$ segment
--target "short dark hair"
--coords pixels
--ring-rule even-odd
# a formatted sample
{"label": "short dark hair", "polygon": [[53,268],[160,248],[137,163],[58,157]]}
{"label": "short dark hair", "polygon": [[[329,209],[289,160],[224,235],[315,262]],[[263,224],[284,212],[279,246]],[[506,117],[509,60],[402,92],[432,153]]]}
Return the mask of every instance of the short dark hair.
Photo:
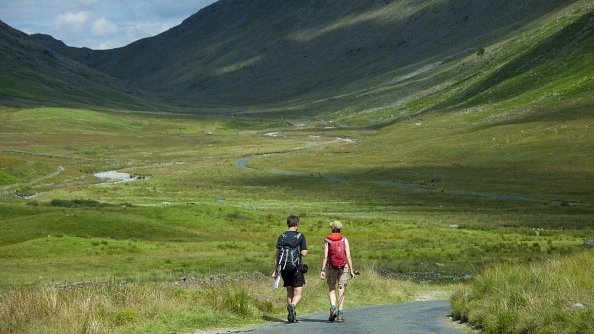
{"label": "short dark hair", "polygon": [[293,227],[298,225],[300,221],[299,217],[295,215],[291,214],[291,215],[287,217],[287,226],[289,227]]}

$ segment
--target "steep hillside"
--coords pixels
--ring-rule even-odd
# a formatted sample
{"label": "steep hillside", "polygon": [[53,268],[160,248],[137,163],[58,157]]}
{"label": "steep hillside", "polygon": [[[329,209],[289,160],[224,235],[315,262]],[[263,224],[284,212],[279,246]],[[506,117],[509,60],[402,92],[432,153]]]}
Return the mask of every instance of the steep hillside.
{"label": "steep hillside", "polygon": [[546,15],[574,2],[570,0],[515,1],[509,0],[490,2],[469,0],[395,1],[291,1],[263,0],[251,1],[221,0],[190,17],[180,25],[158,36],[138,41],[126,47],[107,51],[73,50],[72,56],[93,68],[124,80],[133,85],[167,94],[169,101],[176,104],[226,106],[249,106],[290,101],[303,98],[316,99],[345,92],[346,87],[369,87],[383,81],[386,74],[406,67],[426,65],[441,59],[462,57],[514,35]]}
{"label": "steep hillside", "polygon": [[[1,30],[3,78],[2,100],[6,104],[30,101],[46,105],[73,105],[171,110],[188,107],[190,112],[203,112],[207,107],[219,114],[230,111],[282,116],[307,115],[351,119],[363,111],[370,116],[365,124],[386,124],[402,116],[461,107],[465,108],[508,99],[530,92],[537,95],[551,90],[548,74],[560,82],[582,78],[592,72],[592,65],[584,60],[593,54],[591,31],[592,3],[586,0],[534,0],[485,2],[470,0],[328,1],[221,0],[189,17],[181,24],[157,36],[140,40],[125,47],[111,50],[95,50],[69,47],[49,36],[21,34],[5,26]],[[573,98],[588,96],[591,85],[584,84],[579,92],[573,87]],[[540,75],[536,82],[534,75],[537,68]]]}
{"label": "steep hillside", "polygon": [[145,100],[149,95],[131,87],[123,81],[83,65],[39,43],[28,35],[13,29],[0,21],[0,104],[9,106],[13,105],[22,106],[32,105],[90,107],[100,106],[106,108],[145,109],[155,109],[155,103]]}
{"label": "steep hillside", "polygon": [[[380,125],[418,114],[430,112],[487,110],[508,115],[520,116],[527,110],[533,111],[556,108],[560,111],[558,118],[573,117],[577,114],[592,114],[588,105],[594,104],[594,86],[591,81],[594,74],[594,65],[591,61],[594,57],[594,4],[583,1],[579,1],[558,11],[553,12],[527,25],[521,30],[474,52],[460,57],[443,57],[428,65],[411,67],[395,71],[381,84],[366,90],[354,93],[342,99],[342,105],[352,105],[346,110],[338,110],[333,117],[338,118],[366,114],[370,117],[368,123]],[[532,115],[532,121],[538,121],[542,115]],[[358,104],[357,100],[363,100],[365,105]],[[329,108],[329,102],[321,105]]]}

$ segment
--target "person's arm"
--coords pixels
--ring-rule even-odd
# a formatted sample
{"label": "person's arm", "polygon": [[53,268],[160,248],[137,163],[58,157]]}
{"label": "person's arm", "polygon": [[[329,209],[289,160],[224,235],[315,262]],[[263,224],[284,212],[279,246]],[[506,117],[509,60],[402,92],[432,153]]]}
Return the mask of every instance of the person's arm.
{"label": "person's arm", "polygon": [[303,237],[301,241],[300,247],[301,251],[300,252],[301,256],[307,256],[308,253],[306,240],[304,235]]}
{"label": "person's arm", "polygon": [[351,276],[352,277],[354,278],[356,276],[355,271],[353,267],[350,251],[350,246],[348,241],[349,240],[345,238],[345,242],[344,240],[345,246],[345,252],[349,268]]}
{"label": "person's arm", "polygon": [[326,241],[324,244],[324,249],[322,263],[320,275],[321,280],[325,279],[325,271],[327,266],[328,248],[328,244]]}

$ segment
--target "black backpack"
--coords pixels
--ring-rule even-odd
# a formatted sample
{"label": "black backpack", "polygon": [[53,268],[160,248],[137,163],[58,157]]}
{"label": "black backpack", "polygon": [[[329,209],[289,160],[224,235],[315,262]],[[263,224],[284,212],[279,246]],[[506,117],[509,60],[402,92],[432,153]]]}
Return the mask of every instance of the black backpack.
{"label": "black backpack", "polygon": [[283,233],[281,236],[280,247],[281,245],[280,252],[279,261],[278,263],[281,270],[294,270],[299,268],[301,260],[301,254],[300,243],[301,233],[299,233],[293,237],[291,237]]}

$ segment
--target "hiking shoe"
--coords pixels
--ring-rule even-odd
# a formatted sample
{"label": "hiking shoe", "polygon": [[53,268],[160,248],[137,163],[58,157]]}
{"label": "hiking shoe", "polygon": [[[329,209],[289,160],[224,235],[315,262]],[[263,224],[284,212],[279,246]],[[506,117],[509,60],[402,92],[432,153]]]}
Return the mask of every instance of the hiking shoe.
{"label": "hiking shoe", "polygon": [[291,304],[288,304],[287,306],[288,316],[287,318],[289,323],[297,322],[295,309],[295,305]]}
{"label": "hiking shoe", "polygon": [[342,323],[346,320],[344,320],[344,315],[341,311],[341,313],[338,313],[337,318],[337,322]]}
{"label": "hiking shoe", "polygon": [[329,321],[332,322],[336,319],[337,315],[337,312],[335,307],[331,307],[330,310]]}

